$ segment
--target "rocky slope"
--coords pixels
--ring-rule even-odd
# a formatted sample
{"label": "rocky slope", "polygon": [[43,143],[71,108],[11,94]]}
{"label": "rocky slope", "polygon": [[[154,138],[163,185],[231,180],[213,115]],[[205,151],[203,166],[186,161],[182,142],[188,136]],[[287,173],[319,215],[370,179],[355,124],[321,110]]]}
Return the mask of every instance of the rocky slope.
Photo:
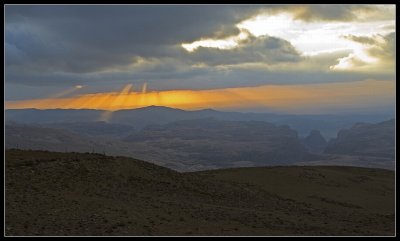
{"label": "rocky slope", "polygon": [[233,112],[219,111],[208,109],[189,111],[160,106],[149,106],[147,107],[134,109],[122,110],[111,112],[99,110],[77,109],[50,109],[46,110],[30,109],[11,109],[5,111],[5,118],[6,122],[12,121],[16,122],[42,124],[55,123],[66,123],[85,122],[89,123],[101,121],[107,121],[113,124],[120,124],[129,125],[137,129],[140,129],[149,125],[160,125],[182,120],[189,120],[205,118],[215,118],[220,120],[243,121],[264,121],[280,125],[287,125],[298,132],[300,136],[306,136],[312,129],[318,129],[325,137],[330,138],[335,137],[339,129],[348,128],[353,124],[360,121],[377,122],[390,118],[394,115],[381,115],[375,114],[367,115],[359,114],[337,115],[294,115],[270,113]]}
{"label": "rocky slope", "polygon": [[148,163],[130,158],[105,156],[96,154],[61,153],[37,151],[6,150],[5,152],[5,236],[24,235],[93,235],[97,236],[128,235],[312,235],[394,235],[394,172],[385,170],[348,167],[272,167],[242,168],[189,173],[180,173]]}
{"label": "rocky slope", "polygon": [[331,141],[326,148],[325,153],[330,154],[339,154],[363,156],[369,156],[389,158],[395,159],[395,119],[386,121],[375,124],[359,123],[352,126],[352,128],[342,130],[338,133],[337,138]]}
{"label": "rocky slope", "polygon": [[326,147],[327,146],[327,142],[325,139],[318,130],[312,130],[308,136],[301,140],[307,149],[309,151],[313,153],[322,153]]}
{"label": "rocky slope", "polygon": [[287,126],[277,126],[268,122],[254,121],[223,121],[210,118],[204,119],[180,121],[165,125],[150,126],[125,138],[125,141],[141,144],[151,148],[161,148],[165,150],[174,150],[178,159],[189,159],[196,163],[200,164],[213,165],[218,168],[244,165],[256,166],[259,165],[286,165],[305,159],[308,153],[299,140],[296,132]]}
{"label": "rocky slope", "polygon": [[[303,161],[307,154],[306,150],[300,142],[295,131],[285,126],[276,126],[267,122],[249,121],[223,121],[212,119],[199,119],[175,122],[165,125],[153,125],[139,131],[125,132],[126,138],[121,139],[115,138],[110,138],[111,129],[108,136],[90,136],[77,133],[74,129],[70,130],[60,129],[59,124],[49,124],[49,126],[56,126],[57,129],[34,125],[16,124],[6,124],[6,148],[15,148],[39,150],[62,151],[93,152],[136,157],[150,161],[154,163],[181,171],[191,171],[242,166],[288,165],[297,161]],[[122,128],[116,128],[112,125],[112,131],[119,130],[114,135],[120,134]],[[81,132],[86,134],[90,129]],[[100,126],[106,126],[110,124],[101,124]],[[67,128],[72,126],[67,124]]]}

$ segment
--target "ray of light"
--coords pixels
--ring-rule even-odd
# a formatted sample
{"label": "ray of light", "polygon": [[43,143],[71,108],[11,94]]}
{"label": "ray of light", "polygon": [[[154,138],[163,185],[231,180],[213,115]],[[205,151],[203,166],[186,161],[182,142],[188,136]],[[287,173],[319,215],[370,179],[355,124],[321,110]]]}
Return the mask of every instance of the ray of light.
{"label": "ray of light", "polygon": [[145,94],[147,90],[147,83],[145,82],[142,87],[142,94]]}
{"label": "ray of light", "polygon": [[[370,107],[381,104],[393,103],[395,96],[395,81],[388,81],[367,80],[354,82],[315,84],[305,85],[268,85],[256,87],[229,88],[225,89],[205,90],[178,90],[142,92],[128,92],[128,87],[119,93],[114,92],[106,93],[89,94],[67,98],[55,98],[35,100],[15,101],[10,101],[6,102],[6,109],[36,108],[40,109],[63,108],[78,108],[98,109],[110,111],[114,111],[120,109],[129,109],[143,107],[153,105],[158,105],[176,108],[189,109],[213,108],[220,109],[229,109],[253,107],[261,107],[267,109],[281,111],[291,111],[298,112],[310,110],[315,111],[336,107],[363,106]],[[113,115],[108,112],[103,119],[105,121]]]}
{"label": "ray of light", "polygon": [[75,92],[78,90],[83,88],[83,86],[81,85],[77,85],[64,91],[60,92],[59,93],[48,96],[48,98],[59,98]]}
{"label": "ray of light", "polygon": [[111,105],[110,103],[112,109],[117,109],[124,105],[125,101],[125,100],[128,96],[131,89],[133,85],[134,84],[128,84],[124,86],[124,87],[121,91],[121,92],[117,94],[111,103]]}
{"label": "ray of light", "polygon": [[[109,110],[104,111],[101,115],[100,120],[101,121],[109,122],[111,120],[114,110],[116,110],[121,107],[123,107],[126,102],[126,99],[129,98],[129,94],[132,88],[133,88],[133,84],[128,84],[127,83],[121,91],[121,92],[115,95],[106,95],[105,98],[101,99],[101,103],[103,103],[108,100],[111,101],[108,103],[111,103],[110,106]],[[101,108],[102,104],[97,107]],[[96,100],[97,96],[95,96]]]}

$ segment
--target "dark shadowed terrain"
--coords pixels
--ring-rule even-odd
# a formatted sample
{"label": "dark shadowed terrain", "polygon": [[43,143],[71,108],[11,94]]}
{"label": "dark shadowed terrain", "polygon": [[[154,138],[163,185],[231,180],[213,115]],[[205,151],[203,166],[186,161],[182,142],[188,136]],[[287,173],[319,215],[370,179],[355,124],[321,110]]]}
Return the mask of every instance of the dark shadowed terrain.
{"label": "dark shadowed terrain", "polygon": [[[147,106],[149,107],[125,110],[120,110],[110,113],[106,111],[87,109],[49,109],[45,110],[31,109],[10,109],[6,110],[5,115],[6,122],[17,122],[29,124],[52,124],[57,123],[53,127],[75,130],[77,129],[75,122],[81,127],[85,124],[90,125],[94,122],[106,121],[110,124],[116,124],[125,126],[131,126],[137,129],[141,129],[149,125],[161,125],[183,120],[191,120],[209,118],[214,118],[218,120],[241,121],[264,121],[278,125],[287,125],[298,132],[299,136],[305,137],[313,130],[319,130],[325,138],[334,138],[339,130],[345,128],[350,128],[355,122],[378,122],[393,118],[393,115],[375,114],[349,114],[327,115],[299,115],[268,113],[236,112],[219,111],[211,109],[207,109],[191,111],[187,111],[179,109],[160,106]],[[110,114],[108,119],[104,119],[104,114]],[[74,128],[69,128],[72,122],[75,126]],[[94,128],[89,126],[88,128],[92,129]]]}
{"label": "dark shadowed terrain", "polygon": [[375,124],[365,123],[356,123],[349,129],[340,130],[336,138],[332,139],[325,150],[325,153],[332,154],[340,154],[364,156],[370,156],[391,158],[395,158],[395,119],[389,120]]}
{"label": "dark shadowed terrain", "polygon": [[164,125],[149,126],[140,131],[125,138],[124,140],[135,145],[142,145],[144,149],[148,148],[157,149],[161,152],[165,150],[173,150],[176,156],[174,159],[183,162],[191,161],[192,165],[200,165],[218,168],[230,167],[246,165],[251,166],[268,165],[291,164],[305,159],[307,155],[306,150],[298,138],[297,132],[287,126],[278,126],[267,122],[259,121],[224,121],[209,118],[211,119],[203,119],[179,121]]}
{"label": "dark shadowed terrain", "polygon": [[327,141],[325,139],[318,130],[312,130],[309,135],[305,137],[302,141],[307,150],[311,152],[312,153],[322,153],[325,149],[327,145]]}
{"label": "dark shadowed terrain", "polygon": [[[87,122],[67,123],[55,122],[43,124],[26,124],[6,122],[5,148],[11,148],[68,152],[93,152],[114,155],[128,156],[141,159],[169,168],[180,171],[194,171],[223,168],[261,166],[286,165],[339,165],[394,169],[394,132],[395,124],[393,120],[375,124],[362,124],[363,128],[357,128],[355,135],[353,129],[347,130],[342,130],[337,138],[332,140],[328,144],[319,131],[314,130],[305,138],[299,137],[297,131],[286,125],[279,125],[263,121],[241,121],[221,120],[214,118],[202,118],[204,119],[183,120],[161,125],[149,125],[139,130],[129,125],[100,122]],[[341,133],[350,133],[345,135]]]}
{"label": "dark shadowed terrain", "polygon": [[5,235],[394,235],[394,172],[388,170],[339,166],[238,168],[188,173],[179,173],[166,168],[131,158],[79,153],[61,153],[41,151],[25,151],[13,149],[6,151],[5,202]]}

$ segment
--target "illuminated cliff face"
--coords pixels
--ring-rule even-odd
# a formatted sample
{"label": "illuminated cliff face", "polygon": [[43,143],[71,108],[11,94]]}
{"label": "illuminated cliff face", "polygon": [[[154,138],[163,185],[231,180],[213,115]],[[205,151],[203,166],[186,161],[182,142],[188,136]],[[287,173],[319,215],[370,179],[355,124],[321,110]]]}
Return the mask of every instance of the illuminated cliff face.
{"label": "illuminated cliff face", "polygon": [[129,109],[153,105],[164,106],[186,109],[215,108],[218,109],[231,109],[253,107],[263,107],[271,110],[296,112],[297,111],[317,112],[321,110],[328,110],[331,108],[356,107],[371,107],[375,104],[377,105],[391,103],[395,97],[395,81],[380,81],[368,80],[364,81],[341,83],[320,84],[300,85],[268,85],[255,87],[232,88],[208,90],[180,90],[158,91],[147,91],[145,84],[140,92],[131,91],[132,85],[126,85],[121,92],[112,92],[104,93],[86,94],[65,98],[49,98],[18,101],[10,101],[6,102],[6,109],[13,109],[29,108],[46,109],[59,108],[64,109],[98,109],[114,111],[121,109]]}

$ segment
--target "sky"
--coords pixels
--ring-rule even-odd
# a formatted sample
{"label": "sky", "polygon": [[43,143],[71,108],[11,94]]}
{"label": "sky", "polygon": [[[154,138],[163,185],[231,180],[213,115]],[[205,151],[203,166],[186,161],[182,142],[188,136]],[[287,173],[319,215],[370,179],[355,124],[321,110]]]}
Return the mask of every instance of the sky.
{"label": "sky", "polygon": [[41,109],[60,108],[82,108],[112,110],[136,108],[151,105],[161,105],[185,109],[251,110],[296,113],[373,112],[379,110],[395,111],[395,5],[341,5],[5,5],[5,108],[37,108]]}

